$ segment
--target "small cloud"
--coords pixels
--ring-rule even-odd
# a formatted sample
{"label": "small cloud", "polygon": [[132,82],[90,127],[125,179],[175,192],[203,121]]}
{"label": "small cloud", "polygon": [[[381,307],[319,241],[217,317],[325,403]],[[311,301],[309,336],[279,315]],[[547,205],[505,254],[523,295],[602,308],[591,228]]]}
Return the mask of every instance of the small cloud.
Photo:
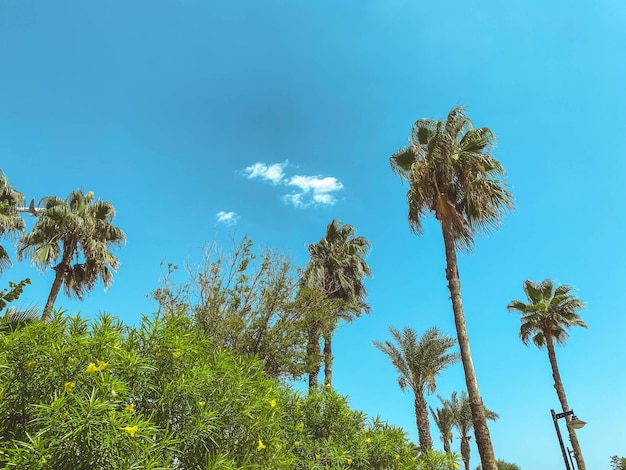
{"label": "small cloud", "polygon": [[282,182],[284,175],[283,168],[286,166],[287,162],[279,163],[268,166],[263,163],[258,162],[245,169],[245,173],[248,175],[248,179],[259,178],[270,181],[274,184]]}
{"label": "small cloud", "polygon": [[239,221],[240,217],[237,213],[230,211],[232,212],[230,212],[221,211],[216,214],[217,222],[226,224],[227,225],[234,225]]}
{"label": "small cloud", "polygon": [[335,204],[336,200],[332,193],[343,189],[343,184],[334,177],[304,176],[299,175],[289,179],[287,185],[298,188],[299,190],[283,197],[284,201],[292,203],[295,207],[307,207],[312,205],[321,206],[330,206]]}

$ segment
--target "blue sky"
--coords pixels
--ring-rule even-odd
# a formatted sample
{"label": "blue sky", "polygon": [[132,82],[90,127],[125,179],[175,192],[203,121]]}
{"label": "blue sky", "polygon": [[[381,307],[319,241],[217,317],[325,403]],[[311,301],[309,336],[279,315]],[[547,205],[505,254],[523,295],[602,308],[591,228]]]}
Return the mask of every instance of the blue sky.
{"label": "blue sky", "polygon": [[[610,455],[624,455],[625,332],[626,230],[622,208],[626,200],[626,69],[622,51],[626,50],[626,7],[619,1],[576,2],[528,0],[524,2],[472,1],[245,1],[19,1],[0,0],[0,167],[27,199],[66,194],[80,186],[115,204],[118,225],[126,231],[128,244],[117,252],[123,264],[106,294],[99,286],[82,304],[60,297],[56,305],[91,316],[105,310],[133,323],[155,309],[146,296],[159,284],[161,262],[194,263],[205,244],[247,234],[259,245],[283,249],[301,266],[307,262],[306,245],[319,240],[333,217],[355,226],[374,246],[368,261],[375,276],[367,284],[373,314],[340,329],[335,340],[335,386],[357,408],[401,426],[416,440],[411,396],[400,391],[390,361],[370,343],[389,338],[388,327],[410,326],[421,332],[433,325],[455,334],[445,281],[443,244],[439,227],[430,218],[421,237],[410,234],[406,219],[405,187],[389,168],[388,156],[407,143],[413,122],[419,118],[444,118],[452,106],[464,104],[476,126],[489,126],[499,138],[494,154],[506,168],[517,206],[494,235],[478,238],[473,254],[459,256],[461,280],[473,356],[484,401],[501,419],[490,425],[496,456],[529,469],[560,468],[562,461],[549,410],[558,408],[546,352],[523,346],[517,337],[519,319],[504,308],[512,298],[523,300],[522,281],[548,278],[577,287],[589,329],[576,331],[557,354],[570,405],[589,425],[577,433],[589,468],[607,468]],[[33,285],[24,292],[23,301],[43,306],[53,273],[40,274],[23,261],[4,274],[3,281],[32,277]],[[437,392],[445,396],[465,385],[460,364],[442,374]],[[480,462],[473,447],[472,469]]]}

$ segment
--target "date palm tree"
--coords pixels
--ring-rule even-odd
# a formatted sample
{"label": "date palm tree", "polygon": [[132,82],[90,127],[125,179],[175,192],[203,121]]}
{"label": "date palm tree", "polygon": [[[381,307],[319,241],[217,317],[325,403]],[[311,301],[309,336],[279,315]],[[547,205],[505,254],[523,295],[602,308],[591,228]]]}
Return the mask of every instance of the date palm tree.
{"label": "date palm tree", "polygon": [[409,145],[393,154],[390,159],[392,170],[409,183],[409,189],[407,193],[409,226],[414,233],[422,234],[422,219],[431,211],[441,225],[446,257],[446,277],[451,297],[455,323],[473,419],[474,430],[483,468],[487,470],[497,470],[495,457],[472,359],[461,295],[460,277],[457,265],[457,250],[470,252],[476,235],[490,231],[498,226],[504,213],[513,207],[512,196],[502,179],[504,171],[500,163],[489,153],[496,139],[489,128],[475,128],[462,107],[457,107],[451,110],[446,120],[419,119],[414,125]]}
{"label": "date palm tree", "polygon": [[[471,438],[470,433],[472,426],[472,414],[468,395],[464,392],[459,393],[453,392],[450,400],[443,400],[444,409],[447,408],[452,417],[453,426],[458,430],[460,441],[460,451],[466,470],[470,470],[470,444]],[[498,414],[484,407],[483,408],[486,419],[495,420],[499,418]]]}
{"label": "date palm tree", "polygon": [[449,453],[451,452],[451,448],[453,421],[453,415],[449,406],[445,406],[446,402],[441,396],[437,396],[444,406],[440,408],[434,409],[430,407],[431,415],[440,433],[440,438],[443,444],[444,452]]}
{"label": "date palm tree", "polygon": [[382,342],[374,340],[374,346],[388,356],[399,374],[398,381],[400,387],[404,392],[408,386],[414,394],[414,405],[420,450],[425,451],[432,448],[432,439],[430,433],[430,425],[425,397],[426,393],[431,394],[437,389],[435,380],[442,370],[459,360],[459,353],[452,353],[448,350],[456,345],[456,341],[436,328],[429,329],[420,338],[413,329],[406,327],[401,332],[391,326],[390,331],[396,344],[389,341]]}
{"label": "date palm tree", "polygon": [[[522,315],[519,335],[523,343],[528,345],[531,340],[538,348],[546,348],[553,375],[555,389],[563,411],[568,411],[569,407],[559,370],[555,352],[555,344],[564,344],[568,337],[568,329],[574,326],[587,327],[577,312],[585,307],[583,302],[571,294],[572,287],[565,285],[556,287],[551,279],[546,279],[539,284],[526,279],[523,286],[528,302],[528,304],[518,300],[511,301],[507,307],[508,311],[516,311]],[[567,427],[579,470],[585,470],[585,465],[581,449],[574,429],[567,425]],[[568,422],[572,418],[567,416]]]}
{"label": "date palm tree", "polygon": [[102,280],[105,289],[109,286],[119,265],[119,260],[108,250],[113,246],[121,246],[125,241],[124,231],[112,224],[115,213],[114,208],[110,202],[94,199],[94,193],[77,190],[70,193],[65,200],[55,196],[45,197],[39,205],[44,207],[38,214],[38,218],[31,232],[22,236],[18,243],[18,260],[25,255],[31,257],[31,262],[42,269],[51,265],[55,272],[55,277],[41,319],[46,320],[50,317],[55,301],[63,285],[66,295],[82,299],[86,293],[92,290],[98,280]]}
{"label": "date palm tree", "polygon": [[364,277],[371,277],[371,271],[364,259],[372,245],[365,237],[357,236],[355,228],[351,225],[342,223],[335,219],[327,227],[325,235],[318,243],[309,245],[310,262],[304,274],[304,284],[321,292],[329,299],[337,300],[337,307],[329,320],[324,323],[328,326],[321,332],[324,339],[324,370],[325,384],[332,384],[332,337],[340,320],[350,322],[363,313],[369,313],[369,307],[365,300],[367,294],[363,283]]}
{"label": "date palm tree", "polygon": [[[22,193],[12,188],[5,174],[0,169],[0,237],[6,236],[11,237],[19,233],[23,232],[25,223],[22,217],[18,214],[17,207],[24,203],[24,197]],[[1,244],[0,247],[0,274],[11,265],[11,261],[7,251]]]}

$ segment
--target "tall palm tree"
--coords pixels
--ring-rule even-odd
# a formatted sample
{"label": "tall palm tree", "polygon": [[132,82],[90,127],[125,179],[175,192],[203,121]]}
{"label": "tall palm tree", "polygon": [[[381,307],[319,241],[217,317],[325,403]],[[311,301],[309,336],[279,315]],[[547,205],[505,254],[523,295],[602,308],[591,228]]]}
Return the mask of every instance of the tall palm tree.
{"label": "tall palm tree", "polygon": [[455,107],[449,114],[445,122],[422,118],[414,124],[409,146],[398,151],[390,157],[391,169],[410,184],[407,194],[409,227],[416,235],[422,232],[421,220],[428,212],[432,212],[441,225],[446,257],[446,277],[451,297],[456,329],[470,402],[476,439],[483,468],[487,470],[497,470],[495,457],[472,359],[461,295],[460,279],[457,264],[457,249],[470,252],[475,236],[483,232],[488,232],[498,226],[504,212],[513,207],[512,196],[504,182],[500,179],[504,173],[502,166],[489,152],[496,138],[488,128],[475,128],[462,107]]}
{"label": "tall palm tree", "polygon": [[[529,303],[514,300],[506,307],[510,311],[516,311],[522,315],[519,335],[524,344],[528,345],[531,340],[539,349],[546,347],[552,371],[555,389],[563,411],[568,411],[569,407],[559,370],[554,347],[555,343],[564,344],[568,337],[568,329],[574,326],[587,327],[577,312],[585,307],[583,302],[571,294],[572,287],[565,285],[556,287],[551,279],[547,279],[538,284],[527,279],[522,286]],[[581,449],[574,429],[567,425],[567,427],[579,470],[585,470],[585,465]],[[572,418],[567,416],[568,422]]]}
{"label": "tall palm tree", "polygon": [[414,392],[414,404],[419,441],[419,445],[422,451],[432,448],[428,410],[425,398],[425,393],[432,394],[437,389],[435,380],[442,370],[459,360],[459,353],[450,353],[449,349],[456,345],[456,341],[436,328],[429,329],[419,338],[416,332],[407,326],[401,332],[390,326],[390,331],[397,346],[389,341],[382,342],[374,340],[374,346],[389,356],[393,365],[399,373],[398,383],[403,392],[408,387]]}
{"label": "tall palm tree", "polygon": [[369,307],[365,300],[367,294],[363,283],[364,277],[371,277],[371,271],[364,259],[371,247],[370,242],[364,237],[356,235],[356,230],[352,225],[343,224],[335,218],[327,227],[325,236],[317,243],[309,246],[310,262],[304,274],[304,284],[321,292],[329,299],[337,300],[338,307],[322,333],[324,340],[324,375],[326,384],[332,384],[332,337],[340,320],[351,321],[362,314],[369,312]]}
{"label": "tall palm tree", "polygon": [[40,204],[44,207],[38,214],[38,218],[31,232],[23,236],[18,243],[18,260],[25,254],[31,258],[32,263],[43,269],[54,264],[55,276],[41,319],[46,320],[50,317],[55,301],[63,285],[66,295],[82,299],[84,294],[92,290],[96,283],[100,278],[106,288],[110,285],[120,262],[109,250],[112,246],[121,246],[125,241],[124,231],[112,224],[115,213],[114,207],[108,201],[94,200],[94,193],[77,190],[70,193],[65,200],[54,196],[44,198]]}
{"label": "tall palm tree", "polygon": [[[18,214],[17,207],[24,203],[24,197],[22,193],[12,188],[5,174],[0,169],[0,237],[9,236],[13,236],[19,232],[23,232],[25,223],[22,217]],[[0,244],[0,273],[10,266],[11,262],[8,253],[4,247]]]}
{"label": "tall palm tree", "polygon": [[440,433],[440,437],[443,444],[444,453],[451,453],[452,429],[454,422],[454,417],[449,406],[445,406],[445,401],[440,395],[438,397],[444,406],[440,408],[434,409],[430,407],[431,415]]}
{"label": "tall palm tree", "polygon": [[[470,432],[473,420],[469,397],[465,392],[461,392],[458,396],[456,392],[453,392],[450,400],[442,400],[444,407],[448,409],[452,417],[453,425],[458,430],[460,441],[460,451],[466,470],[470,470],[470,441],[471,439]],[[499,418],[498,414],[482,406],[486,419],[495,420]]]}

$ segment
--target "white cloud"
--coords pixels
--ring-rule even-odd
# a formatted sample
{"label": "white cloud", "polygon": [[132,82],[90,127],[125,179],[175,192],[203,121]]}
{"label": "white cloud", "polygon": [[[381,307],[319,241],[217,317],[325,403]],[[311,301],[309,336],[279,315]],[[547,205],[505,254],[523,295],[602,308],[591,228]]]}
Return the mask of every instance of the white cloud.
{"label": "white cloud", "polygon": [[335,193],[343,189],[343,184],[334,177],[312,176],[298,175],[289,177],[285,174],[284,169],[289,162],[285,162],[268,165],[264,163],[258,162],[245,168],[245,173],[249,179],[259,178],[259,179],[270,182],[274,185],[283,185],[288,187],[292,190],[289,194],[285,194],[282,198],[284,202],[299,208],[303,208],[311,206],[333,206],[336,202]]}
{"label": "white cloud", "polygon": [[287,185],[295,187],[300,190],[284,197],[285,201],[290,202],[297,207],[306,207],[312,205],[329,206],[335,204],[336,200],[333,194],[331,194],[343,189],[343,184],[334,177],[306,176],[297,175],[289,179]]}
{"label": "white cloud", "polygon": [[226,224],[227,225],[235,225],[238,221],[240,217],[239,216],[239,215],[234,212],[229,212],[221,211],[216,214],[217,222]]}
{"label": "white cloud", "polygon": [[275,184],[282,182],[284,175],[283,169],[287,162],[279,163],[268,166],[263,163],[258,162],[244,169],[249,179],[258,178],[269,181]]}

